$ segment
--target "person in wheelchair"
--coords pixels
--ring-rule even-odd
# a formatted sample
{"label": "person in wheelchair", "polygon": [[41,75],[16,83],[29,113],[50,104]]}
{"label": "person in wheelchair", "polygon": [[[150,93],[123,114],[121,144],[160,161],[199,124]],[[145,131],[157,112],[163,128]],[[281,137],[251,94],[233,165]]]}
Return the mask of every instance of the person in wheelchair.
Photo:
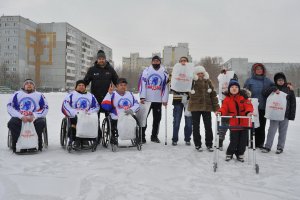
{"label": "person in wheelchair", "polygon": [[[42,151],[43,147],[42,134],[46,124],[45,118],[48,111],[48,104],[43,94],[35,90],[35,82],[31,79],[26,79],[23,84],[23,87],[12,95],[7,105],[7,110],[11,117],[10,121],[8,123],[8,127],[11,132],[12,138],[12,149],[15,154],[16,152],[16,144],[21,132],[22,122],[32,122],[36,130],[38,137],[38,150]],[[26,150],[25,149],[21,150],[21,152]]]}
{"label": "person in wheelchair", "polygon": [[112,136],[110,141],[112,145],[113,144],[117,145],[118,143],[118,131],[117,127],[118,117],[119,116],[121,112],[125,112],[125,114],[130,115],[128,114],[132,115],[138,111],[140,107],[138,102],[135,98],[133,94],[131,92],[127,91],[127,87],[128,81],[124,78],[119,78],[117,82],[116,89],[114,92],[114,88],[112,84],[111,84],[107,94],[101,104],[101,107],[105,110],[109,112],[110,112],[111,118],[112,118],[111,123]]}
{"label": "person in wheelchair", "polygon": [[76,139],[76,134],[77,114],[81,111],[83,111],[89,114],[93,113],[97,113],[100,107],[94,95],[86,91],[86,84],[84,80],[78,80],[76,83],[75,89],[74,91],[69,93],[65,98],[62,105],[62,113],[67,117],[70,119],[71,126],[70,127],[70,136],[71,136],[69,145],[71,145],[74,140],[75,146],[75,148],[80,146],[80,141],[77,137]]}

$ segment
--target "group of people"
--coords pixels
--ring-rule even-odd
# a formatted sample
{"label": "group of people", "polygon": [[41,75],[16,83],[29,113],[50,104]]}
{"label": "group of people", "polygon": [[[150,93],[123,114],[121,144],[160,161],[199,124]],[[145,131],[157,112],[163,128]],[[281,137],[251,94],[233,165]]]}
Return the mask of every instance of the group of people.
{"label": "group of people", "polygon": [[[180,73],[179,78],[172,72],[171,76],[162,64],[159,56],[153,56],[151,65],[142,70],[138,85],[139,91],[139,102],[131,92],[127,91],[127,80],[119,77],[107,60],[104,52],[99,49],[94,66],[90,67],[84,79],[76,82],[75,90],[67,94],[62,104],[62,113],[70,119],[71,125],[71,136],[76,142],[76,134],[77,114],[79,110],[89,113],[98,113],[98,119],[101,112],[111,116],[112,133],[111,143],[117,144],[118,140],[117,122],[121,112],[133,115],[147,102],[151,103],[147,117],[152,110],[153,118],[151,138],[151,142],[160,143],[158,135],[162,113],[162,106],[167,106],[169,93],[173,93],[173,130],[172,145],[176,146],[178,142],[181,119],[183,112],[185,117],[184,140],[186,145],[191,145],[191,137],[193,133],[193,139],[196,150],[203,151],[200,130],[200,120],[202,115],[205,129],[205,145],[210,153],[213,149],[212,112],[218,115],[241,116],[253,116],[254,108],[250,99],[257,98],[259,102],[258,109],[260,127],[255,129],[257,147],[261,148],[264,153],[270,152],[276,131],[279,130],[279,139],[276,153],[283,153],[289,120],[295,120],[296,100],[292,85],[288,81],[282,72],[275,74],[274,83],[266,77],[266,68],[262,63],[253,64],[251,77],[245,81],[244,88],[241,88],[237,77],[234,73],[226,86],[219,87],[219,98],[209,75],[203,66],[192,66],[188,61],[188,57],[181,57],[174,69],[184,69],[186,73]],[[35,90],[34,80],[28,79],[24,81],[22,89],[13,94],[7,106],[8,112],[12,117],[8,123],[12,136],[12,150],[16,152],[16,144],[22,128],[22,122],[33,122],[35,128],[38,135],[38,150],[42,152],[42,132],[45,125],[45,117],[48,111],[48,104],[43,94]],[[266,142],[264,145],[266,118],[265,119],[266,99],[272,92],[277,93],[283,92],[287,94],[287,102],[285,119],[283,121],[271,120]],[[247,130],[240,128],[230,129],[230,143],[226,152],[226,161],[231,160],[235,154],[239,161],[244,161],[244,154],[248,139]],[[244,118],[221,119],[229,127],[249,127],[249,118]],[[188,86],[180,90],[173,86],[177,80],[185,80]],[[226,131],[220,129],[220,149],[222,149]],[[146,143],[146,125],[142,129],[142,143]],[[91,82],[91,93],[87,92],[86,88]],[[101,129],[99,128],[98,138],[102,137]],[[221,75],[230,72],[223,69]]]}

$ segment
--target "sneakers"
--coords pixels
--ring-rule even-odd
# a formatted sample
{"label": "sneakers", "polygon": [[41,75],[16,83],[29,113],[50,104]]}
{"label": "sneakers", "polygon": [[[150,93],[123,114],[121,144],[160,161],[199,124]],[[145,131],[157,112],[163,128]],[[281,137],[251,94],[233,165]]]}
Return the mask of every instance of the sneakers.
{"label": "sneakers", "polygon": [[225,161],[230,161],[233,157],[233,155],[226,155]]}
{"label": "sneakers", "polygon": [[215,150],[211,147],[207,147],[207,149],[209,152],[213,152]]}
{"label": "sneakers", "polygon": [[186,141],[185,143],[188,147],[189,145],[190,147],[191,143],[190,141]]}
{"label": "sneakers", "polygon": [[270,151],[270,149],[269,148],[265,148],[260,152],[265,153],[269,153]]}
{"label": "sneakers", "polygon": [[219,151],[223,151],[223,147],[219,147]]}
{"label": "sneakers", "polygon": [[238,161],[243,162],[244,162],[244,155],[238,155],[237,158]]}
{"label": "sneakers", "polygon": [[280,154],[283,153],[283,149],[279,148],[276,150],[276,154]]}
{"label": "sneakers", "polygon": [[195,149],[200,152],[202,152],[204,150],[200,147],[202,146],[196,146]]}
{"label": "sneakers", "polygon": [[172,144],[173,146],[177,146],[177,142],[173,141]]}
{"label": "sneakers", "polygon": [[151,137],[151,141],[156,143],[160,143],[160,141],[157,137],[153,137],[152,139]]}

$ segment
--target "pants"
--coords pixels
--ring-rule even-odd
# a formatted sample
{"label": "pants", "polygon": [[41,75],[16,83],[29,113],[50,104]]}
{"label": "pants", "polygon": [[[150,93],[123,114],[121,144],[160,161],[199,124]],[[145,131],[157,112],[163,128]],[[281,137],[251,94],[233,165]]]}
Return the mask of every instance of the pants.
{"label": "pants", "polygon": [[265,139],[265,132],[266,118],[264,117],[265,115],[265,110],[258,109],[259,113],[259,117],[260,127],[256,128],[255,131],[255,143],[257,147],[263,147]]}
{"label": "pants", "polygon": [[238,130],[236,131],[230,131],[230,143],[227,150],[226,154],[228,155],[232,155],[235,154],[236,156],[243,155],[246,149],[247,144],[248,140],[248,131],[246,130]]}
{"label": "pants", "polygon": [[195,146],[200,146],[202,145],[200,131],[200,121],[201,115],[202,115],[205,128],[205,143],[207,147],[212,147],[213,136],[212,127],[211,116],[211,112],[205,111],[194,111],[193,113],[192,111],[192,115],[193,133],[193,137]]}
{"label": "pants", "polygon": [[[219,132],[219,138],[220,140],[224,140],[226,135],[226,133],[228,129],[220,129]],[[229,118],[221,118],[221,125],[224,126],[229,126]]]}
{"label": "pants", "polygon": [[[21,132],[22,124],[22,120],[16,117],[12,117],[8,123],[8,127],[11,132],[12,138],[12,149],[15,150],[16,148],[16,144]],[[37,118],[33,123],[35,127],[38,137],[38,148],[41,149],[42,149],[43,145],[42,136],[43,131],[46,125],[45,120],[44,118]]]}
{"label": "pants", "polygon": [[112,135],[116,137],[118,137],[118,131],[117,126],[118,120],[113,120],[112,118],[111,123]]}
{"label": "pants", "polygon": [[[180,126],[181,119],[183,110],[184,110],[184,105],[181,103],[174,105],[173,114],[173,136],[172,141],[177,142],[178,140],[178,134]],[[184,116],[185,120],[184,135],[184,141],[188,142],[191,140],[192,128],[192,118],[193,117],[189,116],[190,117]]]}
{"label": "pants", "polygon": [[[70,134],[71,138],[71,141],[75,141],[76,137],[76,128],[75,128],[76,127],[77,124],[77,116],[74,118],[70,118],[70,121],[71,125],[69,128],[69,132],[72,134]],[[74,126],[76,126],[75,127],[73,127],[72,128],[72,124]]]}
{"label": "pants", "polygon": [[[153,118],[152,133],[151,138],[157,138],[159,131],[159,127],[161,119],[161,113],[162,103],[158,102],[152,102],[149,110],[148,115],[149,116],[151,110],[152,110]],[[145,138],[145,134],[147,126],[147,123],[145,127],[142,127],[142,137]]]}
{"label": "pants", "polygon": [[278,128],[279,132],[277,149],[284,149],[286,138],[289,121],[286,117],[283,121],[270,120],[270,126],[268,130],[267,140],[265,146],[265,148],[271,149],[272,147],[273,142],[275,135],[277,131]]}

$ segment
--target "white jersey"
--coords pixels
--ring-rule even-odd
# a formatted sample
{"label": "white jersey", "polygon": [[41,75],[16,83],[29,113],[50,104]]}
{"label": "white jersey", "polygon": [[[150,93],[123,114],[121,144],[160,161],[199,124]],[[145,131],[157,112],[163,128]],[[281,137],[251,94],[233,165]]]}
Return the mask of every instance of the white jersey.
{"label": "white jersey", "polygon": [[139,91],[141,100],[143,97],[146,101],[153,102],[168,102],[168,98],[169,94],[167,82],[168,80],[168,74],[164,67],[162,66],[157,70],[154,69],[152,65],[148,67],[143,71],[139,81]]}
{"label": "white jersey", "polygon": [[89,92],[85,93],[80,93],[76,91],[73,91],[67,95],[64,100],[62,106],[62,111],[64,115],[68,117],[73,118],[77,115],[78,111],[87,111],[85,112],[90,113],[97,112],[98,111],[100,107],[95,97],[90,93]]}
{"label": "white jersey", "polygon": [[123,111],[126,110],[130,109],[134,112],[137,112],[139,109],[139,104],[131,92],[127,91],[123,94],[125,95],[121,95],[117,92],[115,91],[111,94],[107,93],[104,99],[101,104],[101,107],[105,110],[110,112],[111,114],[112,119],[117,119],[121,112],[125,112]]}
{"label": "white jersey", "polygon": [[31,93],[28,93],[22,89],[22,90],[15,92],[10,99],[7,105],[7,109],[9,114],[13,117],[17,117],[21,119],[24,116],[32,115],[36,118],[44,118],[46,115],[48,111],[48,104],[43,94],[39,92],[35,91]]}

